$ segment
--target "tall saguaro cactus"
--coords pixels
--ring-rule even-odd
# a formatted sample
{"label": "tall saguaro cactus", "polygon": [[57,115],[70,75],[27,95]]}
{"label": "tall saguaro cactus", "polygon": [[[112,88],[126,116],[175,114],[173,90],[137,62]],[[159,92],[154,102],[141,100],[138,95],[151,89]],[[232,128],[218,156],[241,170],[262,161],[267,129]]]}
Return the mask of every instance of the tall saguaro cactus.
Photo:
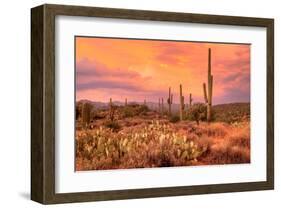
{"label": "tall saguaro cactus", "polygon": [[115,109],[112,102],[112,98],[110,98],[109,105],[109,117],[110,121],[113,121],[114,119],[115,113]]}
{"label": "tall saguaro cactus", "polygon": [[173,96],[171,93],[171,87],[169,87],[169,96],[167,100],[168,106],[169,107],[168,110],[168,114],[171,115],[171,106],[173,102],[172,100],[174,99],[172,98]]}
{"label": "tall saguaro cactus", "polygon": [[180,83],[180,99],[179,97],[180,101],[180,120],[182,121],[183,120],[184,106],[184,97],[182,93],[182,86]]}
{"label": "tall saguaro cactus", "polygon": [[90,123],[91,115],[91,104],[87,103],[84,103],[82,107],[82,122],[84,127],[87,128]]}
{"label": "tall saguaro cactus", "polygon": [[213,83],[213,75],[211,73],[211,50],[209,47],[208,54],[208,79],[207,77],[208,83],[208,91],[207,93],[206,87],[206,83],[203,83],[203,88],[205,101],[207,105],[207,120],[209,123],[211,119],[212,99]]}
{"label": "tall saguaro cactus", "polygon": [[125,106],[127,106],[127,98],[125,98]]}
{"label": "tall saguaro cactus", "polygon": [[161,98],[161,115],[165,114],[164,113],[164,100],[165,99]]}
{"label": "tall saguaro cactus", "polygon": [[189,97],[189,107],[193,106],[192,105],[193,97],[192,99],[192,94],[190,92]]}
{"label": "tall saguaro cactus", "polygon": [[161,106],[160,97],[158,100],[158,111],[161,115]]}

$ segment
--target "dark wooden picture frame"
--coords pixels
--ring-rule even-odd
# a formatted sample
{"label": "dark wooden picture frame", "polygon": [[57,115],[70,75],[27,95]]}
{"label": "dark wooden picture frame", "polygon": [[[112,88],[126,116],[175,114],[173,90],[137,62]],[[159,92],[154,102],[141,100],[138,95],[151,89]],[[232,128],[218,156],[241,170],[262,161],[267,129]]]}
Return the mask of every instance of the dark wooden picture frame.
{"label": "dark wooden picture frame", "polygon": [[[268,190],[274,188],[274,19],[243,17],[180,13],[116,9],[74,6],[52,5],[42,5],[31,9],[31,119],[31,199],[44,204],[110,200],[170,196],[232,192],[236,192],[258,190]],[[254,182],[190,186],[138,189],[73,193],[56,193],[55,190],[55,19],[57,15],[75,16],[96,17],[123,19],[178,22],[246,26],[265,27],[267,36],[267,85],[267,128],[267,145],[266,150],[267,152],[266,181]]]}

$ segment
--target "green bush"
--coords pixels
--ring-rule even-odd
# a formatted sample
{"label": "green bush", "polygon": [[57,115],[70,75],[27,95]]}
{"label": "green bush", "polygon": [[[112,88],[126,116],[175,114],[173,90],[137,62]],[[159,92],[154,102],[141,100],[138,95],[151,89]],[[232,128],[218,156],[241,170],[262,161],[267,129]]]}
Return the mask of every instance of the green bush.
{"label": "green bush", "polygon": [[140,105],[138,109],[138,114],[144,114],[148,112],[149,110],[149,108],[145,105]]}
{"label": "green bush", "polygon": [[129,106],[127,106],[123,108],[123,115],[125,118],[129,117],[133,117],[134,115],[134,111],[133,107]]}
{"label": "green bush", "polygon": [[186,116],[188,120],[191,120],[196,121],[199,126],[199,121],[203,121],[206,120],[207,110],[207,108],[205,104],[201,103],[197,103],[193,105],[187,110],[187,112]]}
{"label": "green bush", "polygon": [[147,113],[149,110],[149,109],[146,105],[130,104],[123,108],[123,115],[126,119],[126,117],[131,117],[139,115],[143,115]]}

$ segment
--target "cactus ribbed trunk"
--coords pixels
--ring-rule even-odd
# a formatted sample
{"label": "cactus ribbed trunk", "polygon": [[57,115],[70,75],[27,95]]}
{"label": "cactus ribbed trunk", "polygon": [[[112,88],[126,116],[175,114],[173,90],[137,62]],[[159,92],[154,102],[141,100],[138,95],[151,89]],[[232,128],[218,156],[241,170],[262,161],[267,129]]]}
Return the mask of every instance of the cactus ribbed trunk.
{"label": "cactus ribbed trunk", "polygon": [[184,96],[182,94],[182,86],[180,83],[180,99],[179,97],[180,101],[180,120],[182,121],[183,120],[184,106]]}
{"label": "cactus ribbed trunk", "polygon": [[[208,54],[208,75],[207,79],[208,83],[208,87],[207,88],[205,83],[203,83],[204,98],[207,106],[207,121],[209,122],[211,121],[212,109],[212,105],[213,83],[213,75],[211,73],[211,50],[209,47]],[[208,93],[207,91],[208,89]]]}

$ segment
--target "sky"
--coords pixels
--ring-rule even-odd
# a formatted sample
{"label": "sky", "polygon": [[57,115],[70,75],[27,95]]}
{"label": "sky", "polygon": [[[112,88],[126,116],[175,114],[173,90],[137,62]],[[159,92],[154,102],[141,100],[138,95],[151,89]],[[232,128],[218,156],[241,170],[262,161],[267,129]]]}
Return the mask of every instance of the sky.
{"label": "sky", "polygon": [[211,49],[212,56],[211,63],[213,79],[213,104],[219,104],[237,102],[250,102],[250,45],[242,44],[229,44],[200,42],[149,40],[85,37],[75,37],[76,55],[75,61],[76,69],[76,101],[84,99],[103,102],[108,102],[111,97],[113,101],[124,101],[126,97],[129,102],[141,102],[145,100],[148,102],[158,102],[158,99],[163,97],[165,102],[168,97],[168,91],[170,86],[175,103],[179,103],[179,85],[182,84],[185,101],[188,101],[188,97],[191,92],[194,102],[204,102],[203,83],[207,81],[208,57],[208,49]]}

